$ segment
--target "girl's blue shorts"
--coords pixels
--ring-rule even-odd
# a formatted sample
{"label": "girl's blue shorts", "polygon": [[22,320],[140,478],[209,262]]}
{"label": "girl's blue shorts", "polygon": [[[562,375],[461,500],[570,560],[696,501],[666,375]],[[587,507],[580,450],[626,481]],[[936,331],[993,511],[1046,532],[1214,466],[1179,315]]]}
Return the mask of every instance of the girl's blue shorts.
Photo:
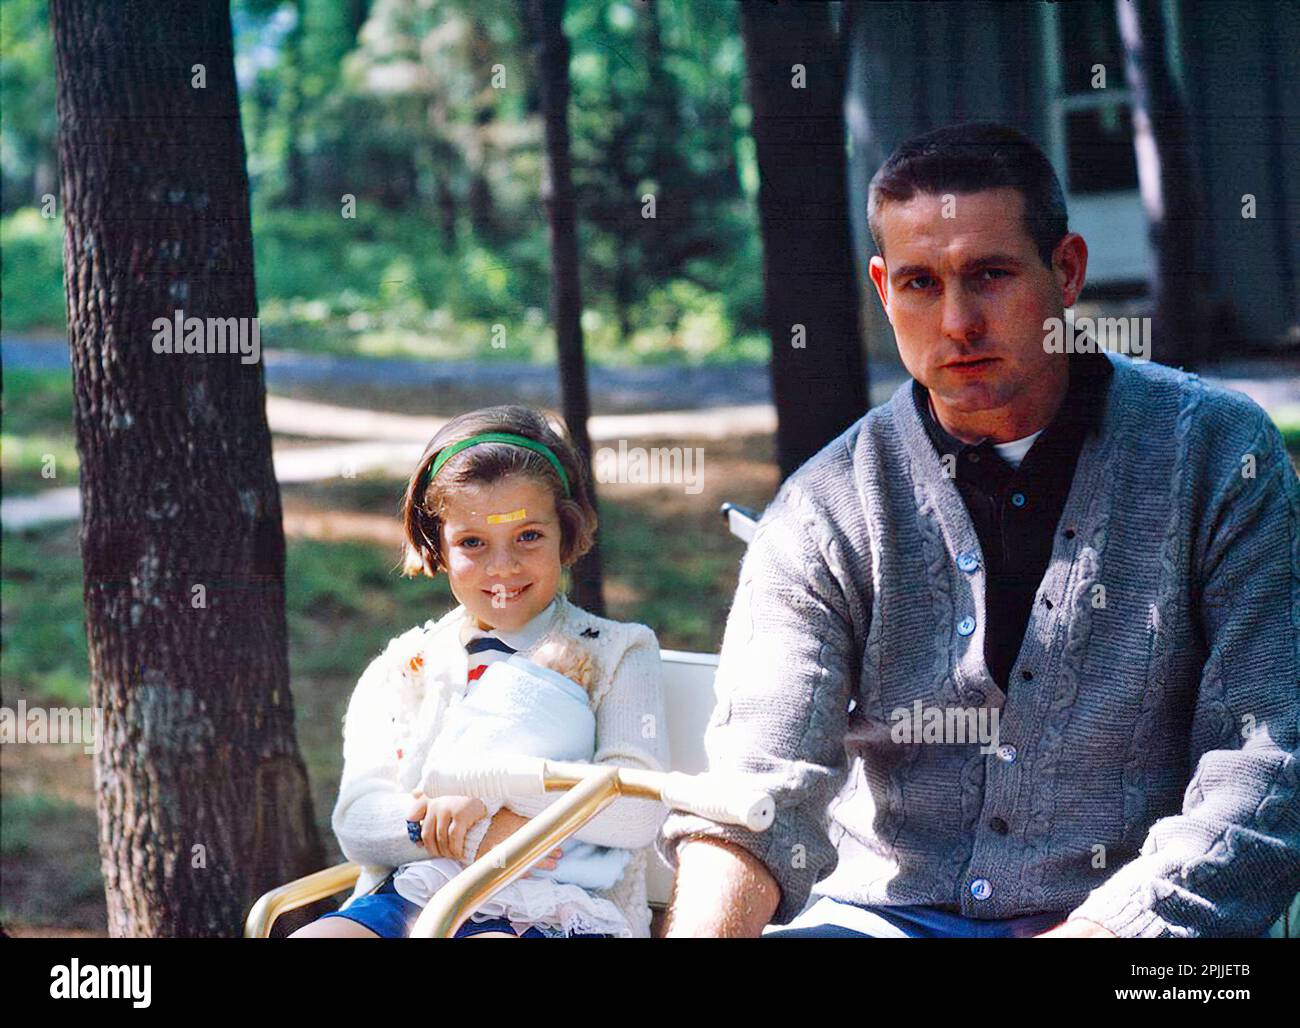
{"label": "girl's blue shorts", "polygon": [[[390,873],[376,890],[358,898],[344,910],[330,912],[322,917],[343,917],[360,924],[384,938],[407,938],[422,909],[397,893],[393,885],[394,873]],[[457,931],[454,937],[460,938],[488,932],[504,932],[514,934],[509,921],[505,917],[481,921],[466,921]],[[529,927],[519,938],[547,938],[537,927]],[[609,938],[604,934],[591,934],[571,933],[568,938]]]}

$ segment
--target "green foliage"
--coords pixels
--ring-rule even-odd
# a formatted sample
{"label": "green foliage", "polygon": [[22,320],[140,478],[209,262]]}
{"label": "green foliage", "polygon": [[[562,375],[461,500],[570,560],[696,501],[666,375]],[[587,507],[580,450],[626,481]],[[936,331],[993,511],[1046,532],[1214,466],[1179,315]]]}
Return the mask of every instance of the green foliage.
{"label": "green foliage", "polygon": [[43,218],[38,209],[31,206],[0,219],[0,248],[3,252],[3,260],[0,264],[0,316],[7,332],[37,327],[62,329],[65,321],[66,302],[64,293],[62,256],[63,220]]}
{"label": "green foliage", "polygon": [[1300,405],[1288,405],[1270,412],[1289,450],[1296,456],[1300,458]]}
{"label": "green foliage", "polygon": [[[551,258],[541,190],[543,159],[535,46],[516,0],[340,3],[335,0],[234,0],[232,16],[253,207],[258,286],[266,345],[379,355],[552,361],[555,347],[549,316]],[[747,162],[743,56],[734,9],[726,5],[595,0],[569,4],[564,25],[572,46],[570,124],[589,353],[595,361],[763,359],[764,355],[761,263],[752,194],[741,188]],[[7,331],[63,328],[61,225],[35,215],[37,180],[53,183],[55,137],[53,65],[46,5],[40,0],[4,0],[1,151],[6,211],[2,313]],[[341,217],[342,197],[355,198],[356,219]],[[642,217],[645,195],[655,196],[655,218]],[[504,329],[505,349],[492,348],[494,326]]]}
{"label": "green foliage", "polygon": [[64,436],[70,441],[73,433],[73,402],[71,372],[67,370],[35,370],[18,367],[6,367],[3,376],[3,391],[0,395],[0,408],[3,412],[3,428],[6,434],[25,436],[34,434]]}
{"label": "green foliage", "polygon": [[[0,174],[4,178],[1,193],[4,214],[23,206],[38,206],[44,193],[58,194],[57,163],[55,152],[56,114],[54,64],[47,0],[4,0],[0,13]],[[6,252],[5,267],[14,259]],[[6,273],[5,292],[11,285]]]}
{"label": "green foliage", "polygon": [[[572,5],[564,27],[573,41],[571,127],[579,216],[584,228],[584,284],[608,307],[627,336],[646,328],[654,337],[680,340],[675,357],[701,349],[682,337],[681,310],[670,322],[638,306],[649,294],[674,278],[688,277],[710,290],[727,266],[761,279],[760,264],[746,260],[745,240],[755,235],[753,212],[741,193],[736,158],[739,130],[731,114],[742,93],[743,71],[734,21],[692,18],[693,5],[611,3]],[[727,300],[727,315],[715,327],[741,334],[761,326],[752,306]],[[713,352],[730,338],[725,336],[703,348]],[[645,338],[629,344],[637,352],[648,346]]]}
{"label": "green foliage", "polygon": [[[0,480],[7,495],[32,492],[55,486],[76,485],[79,460],[75,447],[72,402],[71,376],[69,371],[39,371],[10,367],[4,372],[0,406],[4,416],[0,420]],[[55,480],[43,477],[47,455],[54,456]]]}
{"label": "green foliage", "polygon": [[[552,354],[543,335],[544,318],[540,310],[526,308],[514,298],[537,288],[544,295],[544,272],[534,264],[513,261],[468,241],[455,253],[430,245],[431,225],[360,207],[356,219],[344,219],[336,213],[272,211],[257,213],[254,232],[260,310],[265,332],[275,345],[382,356],[404,354],[433,358],[541,360]],[[492,325],[506,325],[506,348],[492,348]]]}
{"label": "green foliage", "polygon": [[[260,310],[265,338],[273,345],[327,352],[448,359],[553,361],[554,336],[545,312],[547,294],[545,240],[536,236],[490,249],[466,238],[455,252],[429,245],[436,228],[423,222],[360,207],[354,220],[327,212],[255,211],[254,234]],[[657,284],[631,311],[631,336],[623,336],[614,310],[589,291],[583,323],[589,357],[599,363],[620,364],[656,361],[763,360],[767,343],[754,323],[761,313],[761,275],[756,265],[747,279],[739,266],[715,267],[698,260],[686,276]],[[492,346],[496,324],[504,327],[503,348]],[[526,296],[540,297],[537,304],[522,303]]]}

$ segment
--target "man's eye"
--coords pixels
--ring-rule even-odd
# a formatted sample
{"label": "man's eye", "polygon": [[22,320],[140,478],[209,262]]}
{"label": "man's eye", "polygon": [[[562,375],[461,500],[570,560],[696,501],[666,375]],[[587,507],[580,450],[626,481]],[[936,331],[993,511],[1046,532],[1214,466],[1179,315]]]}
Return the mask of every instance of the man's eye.
{"label": "man's eye", "polygon": [[918,276],[909,280],[906,284],[905,288],[911,289],[924,290],[931,288],[935,280],[930,276]]}
{"label": "man's eye", "polygon": [[990,275],[1000,279],[1001,278],[1008,277],[1010,273],[1006,269],[994,268],[989,268],[987,269],[983,269],[981,273],[984,275]]}

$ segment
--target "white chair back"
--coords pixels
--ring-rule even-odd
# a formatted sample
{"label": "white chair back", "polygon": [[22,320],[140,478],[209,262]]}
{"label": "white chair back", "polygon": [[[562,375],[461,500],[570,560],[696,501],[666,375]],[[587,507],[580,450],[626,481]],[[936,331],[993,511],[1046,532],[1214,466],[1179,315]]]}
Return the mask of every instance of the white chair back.
{"label": "white chair back", "polygon": [[[718,655],[662,649],[664,698],[670,744],[670,770],[688,773],[698,773],[708,770],[703,741],[704,732],[715,705],[714,678],[718,665]],[[647,892],[649,902],[655,906],[666,906],[671,895],[672,871],[657,856],[647,869]]]}

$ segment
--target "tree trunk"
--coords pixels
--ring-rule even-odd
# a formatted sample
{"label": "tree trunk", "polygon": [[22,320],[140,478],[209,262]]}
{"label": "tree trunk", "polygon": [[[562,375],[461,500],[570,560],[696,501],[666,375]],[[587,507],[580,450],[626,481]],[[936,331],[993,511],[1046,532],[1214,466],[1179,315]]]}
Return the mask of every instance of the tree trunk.
{"label": "tree trunk", "polygon": [[[631,162],[636,141],[634,123],[628,116],[623,97],[611,83],[608,95],[609,120],[612,127],[604,153],[604,162],[616,185],[612,212],[602,212],[602,220],[616,232],[621,244],[615,247],[612,296],[622,344],[630,346],[632,332],[631,313],[636,297],[637,280],[644,267],[648,245],[650,251],[657,250],[658,220],[641,217],[642,202],[636,187],[642,176]],[[669,208],[661,193],[659,200],[665,213]]]}
{"label": "tree trunk", "polygon": [[[844,73],[827,6],[747,3],[740,7],[760,182],[759,204],[763,249],[765,316],[772,343],[771,382],[778,418],[777,459],[783,479],[866,412],[868,394],[859,323],[859,291],[855,279],[848,213],[843,98]],[[804,88],[796,88],[792,65],[806,68]]]}
{"label": "tree trunk", "polygon": [[369,16],[371,4],[370,0],[346,0],[345,7],[349,32],[353,45],[358,41],[360,32]]}
{"label": "tree trunk", "polygon": [[[562,28],[564,0],[525,0],[525,17],[532,20],[533,36],[537,44],[538,79],[545,134],[541,195],[547,213],[550,247],[552,255],[551,304],[557,341],[563,416],[574,441],[591,467],[592,453],[587,423],[590,412],[581,321],[581,297],[574,190],[572,182],[567,109],[570,95],[569,72],[570,47]],[[598,615],[604,614],[599,543],[572,568],[573,602]]]}
{"label": "tree trunk", "polygon": [[1124,49],[1126,78],[1134,97],[1132,117],[1139,184],[1155,261],[1152,283],[1152,358],[1169,365],[1192,367],[1205,357],[1203,297],[1207,295],[1206,283],[1198,267],[1204,258],[1197,229],[1203,208],[1197,187],[1186,112],[1165,57],[1165,25],[1162,4],[1153,0],[1116,0],[1117,19]]}
{"label": "tree trunk", "polygon": [[496,222],[495,206],[489,181],[481,169],[472,173],[466,203],[472,229],[476,238],[485,245],[491,246],[499,237]]}
{"label": "tree trunk", "polygon": [[301,148],[302,125],[304,104],[303,81],[305,72],[303,49],[306,7],[304,0],[294,0],[295,22],[286,37],[284,47],[285,68],[282,72],[282,80],[285,91],[285,189],[283,201],[286,206],[295,209],[303,208],[306,197],[306,170]]}
{"label": "tree trunk", "polygon": [[[482,88],[474,95],[471,105],[473,128],[468,138],[466,153],[471,171],[469,188],[466,202],[473,231],[479,240],[490,246],[501,242],[501,227],[498,223],[495,203],[487,170],[494,163],[493,126],[496,119],[496,91],[490,88]],[[488,26],[470,7],[468,15],[469,35],[469,55],[474,67],[491,67],[499,53]]]}
{"label": "tree trunk", "polygon": [[[322,866],[305,766],[297,748],[288,675],[281,503],[272,465],[262,365],[232,353],[156,353],[158,318],[237,318],[251,329],[256,308],[245,158],[237,104],[229,10],[221,0],[169,4],[57,0],[52,5],[58,89],[59,143],[66,231],[64,257],[82,512],[81,535],[92,705],[103,710],[102,746],[95,759],[101,857],[112,936],[237,936],[253,898],[265,889]],[[206,87],[192,87],[195,64],[205,67]]]}
{"label": "tree trunk", "polygon": [[439,176],[436,191],[440,230],[444,247],[448,253],[454,253],[457,247],[457,203],[449,182],[449,174]]}
{"label": "tree trunk", "polygon": [[643,225],[641,231],[647,245],[642,248],[646,273],[653,279],[669,278],[678,272],[701,237],[700,226],[692,219],[691,196],[699,184],[694,181],[683,155],[686,137],[678,107],[679,100],[676,80],[669,74],[665,63],[657,0],[649,0],[642,9],[639,24],[649,89],[642,115],[650,159],[648,170],[656,183],[657,205],[656,218]]}

